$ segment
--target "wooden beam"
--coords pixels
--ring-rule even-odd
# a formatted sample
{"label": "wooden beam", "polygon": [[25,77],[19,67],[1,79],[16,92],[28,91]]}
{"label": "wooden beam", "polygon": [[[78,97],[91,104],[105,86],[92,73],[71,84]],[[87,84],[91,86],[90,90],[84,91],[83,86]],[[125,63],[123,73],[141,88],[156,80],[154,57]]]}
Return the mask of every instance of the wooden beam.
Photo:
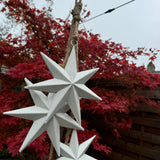
{"label": "wooden beam", "polygon": [[158,108],[146,105],[147,104],[140,104],[135,108],[135,112],[136,111],[148,112],[151,113],[160,114],[160,108]]}
{"label": "wooden beam", "polygon": [[129,138],[127,139],[131,138],[140,140],[150,143],[158,145],[160,145],[160,135],[155,135],[150,133],[142,132],[130,129],[126,131],[119,133],[123,136],[125,136]]}
{"label": "wooden beam", "polygon": [[149,127],[156,128],[160,129],[160,117],[159,119],[149,118],[145,118],[133,116],[131,116],[131,121],[132,119],[133,124],[137,124],[147,126]]}
{"label": "wooden beam", "polygon": [[114,160],[137,160],[137,159],[129,157],[123,154],[117,153],[119,152],[112,151],[109,157],[113,158],[111,159]]}
{"label": "wooden beam", "polygon": [[106,144],[111,145],[111,147],[114,147],[119,148],[120,151],[126,151],[136,154],[144,156],[142,157],[150,158],[154,160],[159,160],[160,158],[160,152],[159,150],[155,150],[150,148],[148,148],[144,146],[140,146],[132,143],[128,143],[122,140],[118,139],[114,139],[110,137],[109,137],[104,138],[106,139]]}
{"label": "wooden beam", "polygon": [[150,89],[146,90],[148,89],[144,90],[141,90],[137,91],[137,93],[147,98],[156,99],[160,99],[160,88],[158,87],[157,89],[153,90],[148,90]]}
{"label": "wooden beam", "polygon": [[[66,67],[65,66],[67,62],[73,46],[73,44],[77,44],[78,42],[78,31],[79,23],[81,19],[80,15],[82,8],[82,0],[75,0],[75,4],[74,8],[71,13],[72,13],[73,18],[72,21],[70,28],[70,33],[67,44],[65,57],[63,62],[62,67]],[[77,62],[77,66],[78,64],[78,45],[76,45],[75,50],[76,48]],[[78,66],[77,67],[78,69]]]}

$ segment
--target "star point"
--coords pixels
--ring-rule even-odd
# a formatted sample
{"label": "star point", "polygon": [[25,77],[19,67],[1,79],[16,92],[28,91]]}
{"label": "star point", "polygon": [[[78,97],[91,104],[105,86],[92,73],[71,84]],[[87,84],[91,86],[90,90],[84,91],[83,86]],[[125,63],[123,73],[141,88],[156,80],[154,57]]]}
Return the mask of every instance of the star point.
{"label": "star point", "polygon": [[71,138],[70,145],[68,146],[62,143],[60,145],[62,158],[61,156],[58,160],[87,160],[85,159],[90,160],[96,160],[96,159],[90,156],[89,156],[86,154],[85,153],[95,137],[95,136],[92,137],[79,145],[78,140],[77,131],[73,130]]}
{"label": "star point", "polygon": [[44,54],[42,52],[41,54],[52,75],[55,78],[46,81],[40,82],[36,84],[27,86],[27,89],[32,89],[54,93],[55,93],[57,98],[53,100],[51,106],[50,111],[47,117],[47,121],[49,121],[52,116],[53,113],[54,115],[55,110],[58,110],[61,103],[68,103],[71,110],[76,120],[80,123],[81,121],[80,104],[79,100],[81,99],[79,98],[93,99],[100,100],[102,99],[91,90],[87,87],[86,88],[85,84],[91,76],[92,76],[97,72],[98,68],[93,69],[80,72],[77,72],[77,64],[76,59],[75,46],[74,46],[69,57],[66,65],[65,68],[63,68],[51,59]]}
{"label": "star point", "polygon": [[[74,129],[83,130],[84,130],[81,126],[80,124],[79,124],[66,113],[65,113],[68,107],[63,106],[66,104],[60,103],[59,104],[59,105],[63,105],[62,109],[56,110],[55,110],[54,114],[52,114],[49,120],[47,120],[47,116],[50,110],[50,106],[52,99],[54,99],[56,94],[50,94],[47,96],[40,91],[30,90],[29,89],[32,98],[35,104],[35,106],[19,109],[11,111],[5,112],[3,114],[17,117],[26,119],[34,121],[19,151],[21,152],[22,151],[45,131],[47,131],[47,132],[58,155],[60,155],[60,126]],[[25,79],[27,85],[32,85],[32,83],[27,79]]]}

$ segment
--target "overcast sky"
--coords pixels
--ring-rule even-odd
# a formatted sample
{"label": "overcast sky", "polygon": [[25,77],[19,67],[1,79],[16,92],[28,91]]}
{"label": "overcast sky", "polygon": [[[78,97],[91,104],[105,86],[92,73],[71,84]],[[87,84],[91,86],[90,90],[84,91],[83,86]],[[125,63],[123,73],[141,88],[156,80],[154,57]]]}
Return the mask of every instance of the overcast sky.
{"label": "overcast sky", "polygon": [[[122,45],[134,49],[139,47],[154,48],[160,49],[160,0],[136,0],[131,3],[123,7],[116,10],[111,13],[97,18],[91,21],[85,23],[80,27],[85,27],[86,29],[91,30],[95,33],[100,34],[102,39],[106,40],[110,38],[114,41],[118,43],[122,43]],[[87,4],[87,9],[91,11],[91,14],[89,18],[93,17],[97,15],[106,11],[107,10],[118,6],[129,1],[130,0],[82,0],[83,5]],[[73,9],[75,0],[54,0],[53,11],[53,16],[58,17],[65,19],[68,15],[70,10]],[[148,63],[147,59],[142,58],[138,60],[138,65],[147,65]],[[160,58],[155,62],[156,70],[160,70]]]}
{"label": "overcast sky", "polygon": [[[154,48],[160,49],[160,0],[136,0],[131,3],[108,14],[97,18],[91,21],[87,22],[79,27],[84,27],[88,30],[92,30],[93,33],[100,34],[103,40],[112,39],[113,42],[122,43],[123,46],[130,47],[131,49],[135,49],[139,47]],[[131,0],[82,0],[83,5],[87,5],[87,9],[91,12],[90,18],[102,13],[109,9],[114,8]],[[53,16],[56,18],[61,18],[66,19],[69,13],[74,7],[75,0],[54,0],[53,11]],[[147,65],[148,63],[147,59],[142,58],[137,61],[138,65]],[[156,70],[160,70],[160,55],[158,59],[155,63]],[[40,7],[41,7],[45,0],[32,0]]]}
{"label": "overcast sky", "polygon": [[[102,16],[89,22],[87,22],[83,25],[88,29],[92,29],[94,33],[99,33],[103,39],[107,39],[112,38],[115,42],[120,42],[126,46],[130,46],[131,48],[140,47],[151,47],[160,48],[160,0],[136,0],[126,6],[122,7],[107,15]],[[84,5],[87,4],[87,9],[91,11],[91,17],[95,16],[111,8],[113,8],[129,1],[125,0],[82,0]],[[74,4],[74,0],[54,0],[54,15],[57,17],[66,18],[68,14],[69,10],[73,8]]]}

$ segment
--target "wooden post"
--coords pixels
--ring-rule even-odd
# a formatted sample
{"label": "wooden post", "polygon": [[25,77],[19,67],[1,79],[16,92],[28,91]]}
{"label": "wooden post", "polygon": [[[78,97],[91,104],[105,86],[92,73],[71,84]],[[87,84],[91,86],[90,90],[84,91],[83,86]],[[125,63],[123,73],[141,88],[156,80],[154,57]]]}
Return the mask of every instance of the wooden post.
{"label": "wooden post", "polygon": [[48,160],[52,160],[54,149],[52,143],[50,144],[50,148]]}
{"label": "wooden post", "polygon": [[[73,46],[74,45],[76,45],[75,47],[76,54],[77,68],[78,70],[78,45],[75,44],[79,43],[78,42],[78,31],[79,23],[81,19],[80,15],[82,8],[82,0],[75,0],[75,4],[74,8],[71,13],[72,13],[73,18],[72,21],[70,29],[70,33],[67,44],[66,52],[65,57],[63,62],[64,63],[60,65],[64,68],[65,67],[67,62]],[[67,131],[65,137],[66,137],[65,139],[65,143],[68,144],[69,138],[72,130],[71,129],[67,129]],[[49,158],[48,160],[52,160],[52,156],[54,151],[53,146],[51,143],[50,149]],[[71,116],[73,116],[72,114]]]}
{"label": "wooden post", "polygon": [[[67,44],[66,53],[63,64],[63,66],[64,68],[66,64],[69,56],[71,52],[73,45],[78,43],[78,31],[79,23],[81,19],[80,15],[82,7],[82,0],[77,1],[77,0],[75,2],[75,6],[73,10],[72,11],[72,15],[73,17],[70,30],[70,33]],[[67,131],[65,137],[65,144],[68,144],[69,139],[72,129],[67,129]],[[78,61],[79,63],[78,56],[78,45],[76,45],[75,48],[76,53],[77,69],[78,71]],[[71,117],[73,117],[73,114],[71,114]]]}
{"label": "wooden post", "polygon": [[[73,46],[72,47],[72,43],[74,44],[78,43],[78,31],[79,23],[81,19],[80,15],[82,7],[82,2],[81,0],[77,1],[77,0],[75,2],[75,6],[71,13],[72,13],[73,18],[72,21],[70,29],[70,33],[67,44],[66,53],[63,64],[62,65],[64,68],[66,64],[71,51]],[[76,49],[77,61],[77,66],[78,64],[78,45],[74,48]]]}

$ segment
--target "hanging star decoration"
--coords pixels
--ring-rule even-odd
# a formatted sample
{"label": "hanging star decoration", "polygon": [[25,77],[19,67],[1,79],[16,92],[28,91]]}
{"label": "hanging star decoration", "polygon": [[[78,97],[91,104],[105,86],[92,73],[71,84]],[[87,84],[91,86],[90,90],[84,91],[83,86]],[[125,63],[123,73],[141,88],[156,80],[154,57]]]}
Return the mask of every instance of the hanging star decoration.
{"label": "hanging star decoration", "polygon": [[80,104],[79,100],[81,99],[79,98],[93,99],[100,100],[102,99],[98,96],[92,91],[87,87],[84,85],[88,80],[92,76],[97,72],[98,68],[93,69],[79,72],[77,72],[77,64],[76,59],[75,46],[73,46],[73,48],[69,57],[66,65],[65,68],[63,68],[51,59],[44,54],[42,52],[41,54],[52,75],[54,78],[52,79],[37,83],[26,87],[27,89],[31,89],[36,90],[48,92],[55,93],[55,95],[52,101],[52,104],[48,113],[45,123],[46,123],[51,119],[53,114],[55,113],[63,107],[63,103],[66,102],[69,106],[75,118],[78,122],[80,125],[81,123]]}
{"label": "hanging star decoration", "polygon": [[75,130],[73,130],[70,142],[70,146],[67,145],[62,143],[60,144],[61,152],[62,157],[57,159],[58,160],[96,160],[96,159],[90,156],[89,156],[86,154],[85,153],[95,137],[95,136],[92,137],[86,141],[79,145],[78,140],[77,131]]}
{"label": "hanging star decoration", "polygon": [[[81,126],[80,101],[81,98],[101,100],[101,98],[88,88],[84,85],[88,80],[92,76],[97,72],[98,68],[93,69],[79,72],[77,70],[77,65],[76,58],[75,47],[74,45],[65,67],[63,68],[51,59],[41,52],[41,54],[53,77],[53,79],[48,80],[34,84],[33,84],[27,79],[25,79],[27,85],[25,88],[29,89],[29,91],[35,104],[35,106],[15,110],[6,112],[4,112],[5,115],[9,115],[17,117],[22,118],[28,119],[34,121],[20,149],[20,153],[23,150],[46,130],[56,151],[58,156],[60,156],[60,147],[63,155],[68,155],[70,159],[82,160],[87,159],[93,160],[95,159],[85,154],[84,154],[87,148],[93,139],[93,137],[79,146],[78,142],[77,133],[76,131],[73,131],[72,138],[70,146],[72,150],[72,154],[69,149],[65,150],[65,146],[60,141],[60,126],[74,129],[75,130],[84,130]],[[67,112],[69,108],[72,112],[76,121],[70,117]],[[41,91],[48,92],[48,96],[47,96]],[[60,160],[64,159],[64,157],[61,157]],[[75,146],[74,143],[75,139],[76,141]]]}
{"label": "hanging star decoration", "polygon": [[[8,115],[26,119],[34,121],[19,151],[21,152],[23,150],[46,130],[56,151],[59,156],[60,154],[60,126],[75,129],[83,130],[83,128],[74,120],[67,114],[65,112],[69,109],[67,108],[69,107],[64,104],[62,109],[55,113],[50,119],[47,123],[44,123],[48,114],[50,107],[51,100],[54,99],[55,95],[54,93],[51,93],[47,96],[40,91],[30,90],[30,93],[33,100],[35,104],[35,106],[15,110],[6,112],[3,114]],[[27,85],[32,85],[32,84],[28,79],[24,79]]]}

